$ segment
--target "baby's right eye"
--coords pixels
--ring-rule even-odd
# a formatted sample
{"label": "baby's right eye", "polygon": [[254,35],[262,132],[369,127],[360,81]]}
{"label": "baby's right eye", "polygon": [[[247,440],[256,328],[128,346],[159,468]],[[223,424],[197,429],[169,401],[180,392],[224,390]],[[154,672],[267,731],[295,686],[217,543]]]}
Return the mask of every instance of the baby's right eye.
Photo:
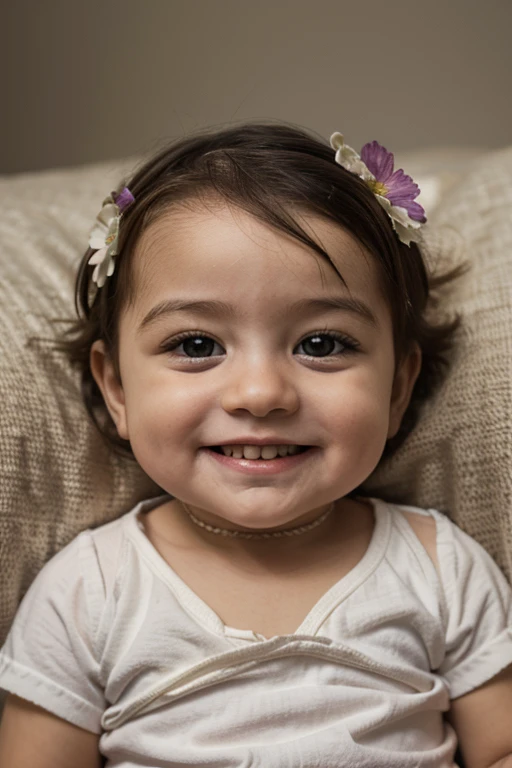
{"label": "baby's right eye", "polygon": [[180,357],[199,358],[218,356],[224,352],[223,348],[216,342],[208,336],[196,334],[189,334],[176,337],[164,345],[164,351],[173,353]]}

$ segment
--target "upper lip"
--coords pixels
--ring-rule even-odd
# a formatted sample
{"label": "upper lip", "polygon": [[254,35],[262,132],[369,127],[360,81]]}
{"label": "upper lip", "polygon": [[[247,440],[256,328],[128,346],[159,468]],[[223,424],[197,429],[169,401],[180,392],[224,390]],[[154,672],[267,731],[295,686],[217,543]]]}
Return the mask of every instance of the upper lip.
{"label": "upper lip", "polygon": [[305,445],[307,444],[294,441],[287,438],[276,437],[262,438],[257,438],[253,436],[246,436],[248,437],[236,438],[229,440],[224,440],[219,443],[213,443],[212,445],[220,446],[239,445],[256,445],[260,446],[269,445]]}

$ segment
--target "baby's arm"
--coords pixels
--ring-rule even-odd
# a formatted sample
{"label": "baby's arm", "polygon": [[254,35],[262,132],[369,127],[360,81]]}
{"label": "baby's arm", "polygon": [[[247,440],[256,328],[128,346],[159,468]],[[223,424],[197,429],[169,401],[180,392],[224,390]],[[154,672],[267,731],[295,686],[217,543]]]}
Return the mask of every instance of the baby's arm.
{"label": "baby's arm", "polygon": [[25,700],[9,693],[6,701],[0,728],[0,765],[12,768],[102,768],[103,761],[98,744],[100,736],[76,726]]}
{"label": "baby's arm", "polygon": [[90,532],[83,532],[49,561],[32,582],[20,605],[12,626],[0,653],[0,688],[9,692],[0,725],[0,768],[100,768],[102,761],[99,749],[99,740],[102,732],[101,721],[106,705],[95,639],[105,600],[102,576]]}
{"label": "baby's arm", "polygon": [[488,554],[473,540],[437,512],[436,520],[413,512],[405,512],[405,517],[436,566],[446,595],[447,616],[446,657],[441,669],[449,684],[452,693],[451,706],[448,717],[456,732],[466,768],[512,768],[512,593],[504,577]]}
{"label": "baby's arm", "polygon": [[466,768],[512,768],[512,664],[484,685],[452,701],[449,719],[456,731]]}

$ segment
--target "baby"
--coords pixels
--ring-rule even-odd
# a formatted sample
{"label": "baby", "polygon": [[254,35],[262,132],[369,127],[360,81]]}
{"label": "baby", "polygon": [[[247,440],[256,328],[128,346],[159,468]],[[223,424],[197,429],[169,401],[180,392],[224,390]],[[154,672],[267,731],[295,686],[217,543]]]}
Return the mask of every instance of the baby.
{"label": "baby", "polygon": [[487,553],[441,513],[365,497],[360,488],[384,456],[392,453],[412,429],[421,403],[435,388],[458,321],[435,324],[426,317],[434,278],[428,273],[421,250],[424,211],[417,201],[418,186],[393,164],[393,155],[373,141],[358,154],[335,133],[329,145],[289,126],[255,124],[196,135],[169,146],[105,200],[78,273],[76,293],[79,318],[65,346],[72,362],[80,368],[85,403],[98,428],[117,450],[129,453],[162,489],[162,495],[142,503],[113,522],[83,532],[48,562],[25,595],[0,656],[0,686],[9,692],[0,731],[1,768],[174,768],[182,765],[221,768],[450,768],[459,747],[467,768],[512,767],[512,603],[510,586]]}

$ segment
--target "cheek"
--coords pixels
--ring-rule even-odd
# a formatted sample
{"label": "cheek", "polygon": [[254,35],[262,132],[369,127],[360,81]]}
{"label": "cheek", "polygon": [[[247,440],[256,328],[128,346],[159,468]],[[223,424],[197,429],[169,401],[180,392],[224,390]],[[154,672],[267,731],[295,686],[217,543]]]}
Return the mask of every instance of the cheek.
{"label": "cheek", "polygon": [[374,370],[354,369],[345,372],[339,382],[334,382],[328,388],[324,386],[317,394],[318,417],[333,436],[342,443],[344,449],[352,451],[357,458],[367,451],[372,453],[382,451],[385,445],[389,423],[389,406],[391,394],[390,376],[385,376],[385,371],[380,371],[381,375],[376,375]]}
{"label": "cheek", "polygon": [[370,437],[373,433],[377,434],[387,429],[389,418],[389,410],[384,399],[373,398],[366,392],[355,392],[353,397],[338,404],[332,423],[339,423],[347,434]]}
{"label": "cheek", "polygon": [[195,388],[171,382],[165,376],[165,381],[158,382],[147,379],[126,392],[127,420],[131,446],[135,458],[144,471],[159,485],[173,494],[190,472],[190,452],[184,448],[197,434],[197,429],[204,420],[204,411],[201,407]]}
{"label": "cheek", "polygon": [[185,432],[189,431],[202,419],[205,408],[209,407],[209,400],[204,390],[198,391],[197,380],[192,374],[173,375],[168,371],[152,373],[148,370],[144,377],[138,377],[131,387],[129,383],[125,388],[127,420],[132,442],[146,439],[154,443],[167,443],[175,440],[182,441]]}

